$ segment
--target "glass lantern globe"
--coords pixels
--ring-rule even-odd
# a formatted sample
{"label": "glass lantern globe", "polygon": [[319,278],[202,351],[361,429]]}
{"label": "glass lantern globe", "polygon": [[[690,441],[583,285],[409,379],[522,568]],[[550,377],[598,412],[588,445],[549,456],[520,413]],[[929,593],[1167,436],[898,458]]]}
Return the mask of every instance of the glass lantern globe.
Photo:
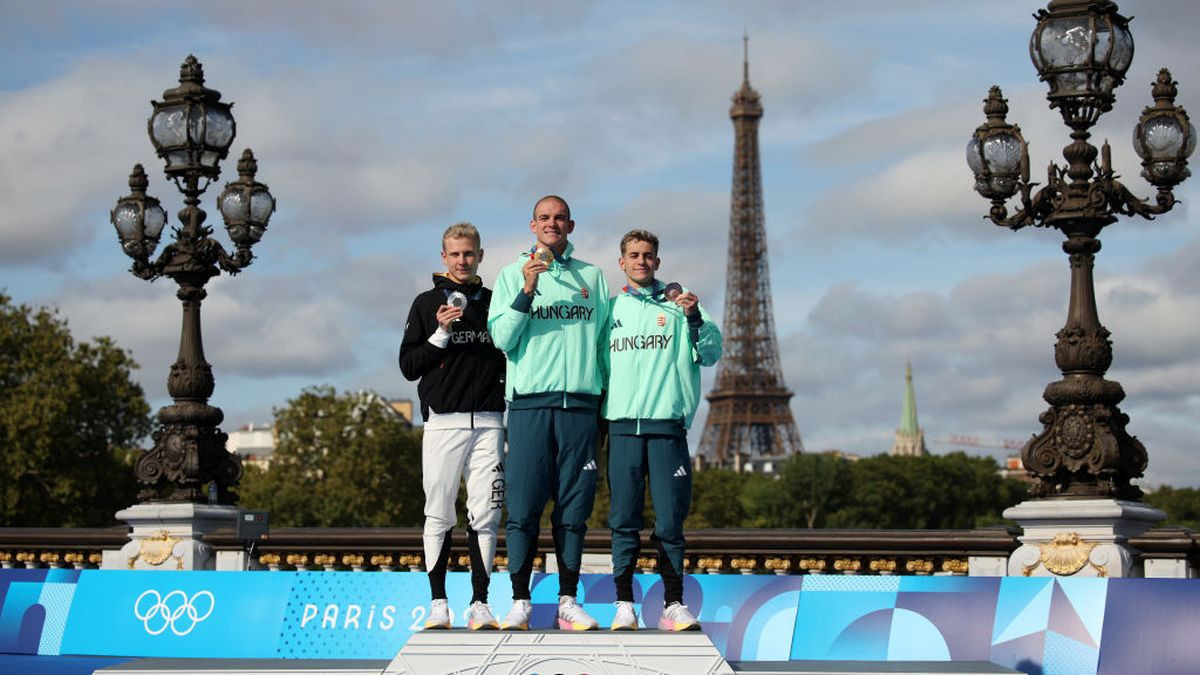
{"label": "glass lantern globe", "polygon": [[1103,113],[1111,109],[1114,98],[1114,90],[1121,84],[1132,61],[1134,46],[1127,19],[1117,13],[1117,6],[1107,0],[1055,0],[1037,14],[1038,23],[1030,39],[1030,56],[1042,80],[1048,83],[1051,107],[1057,107],[1068,124],[1090,126]]}
{"label": "glass lantern globe", "polygon": [[1194,151],[1196,143],[1196,130],[1184,109],[1174,104],[1178,84],[1172,80],[1168,70],[1161,69],[1152,90],[1156,105],[1145,108],[1133,132],[1133,147],[1143,161],[1143,177],[1157,187],[1170,188],[1179,183],[1191,174],[1186,162]]}
{"label": "glass lantern globe", "polygon": [[236,127],[231,111],[231,104],[220,102],[220,93],[203,86],[204,79],[202,65],[190,55],[180,68],[180,86],[163,92],[164,102],[152,101],[154,110],[148,121],[149,135],[158,154],[166,163],[166,172],[168,176],[194,172],[210,178],[219,175],[219,161],[225,158],[236,133]]}
{"label": "glass lantern globe", "polygon": [[110,214],[110,219],[114,226],[126,254],[135,259],[146,260],[155,250],[167,219],[166,214],[157,199],[147,195],[148,180],[142,166],[138,164],[134,168],[129,180],[131,195],[120,198]]}
{"label": "glass lantern globe", "polygon": [[976,129],[966,148],[966,162],[976,177],[975,190],[987,199],[1004,200],[1013,195],[1019,187],[1019,181],[1026,180],[1027,148],[1018,126],[1007,123],[1005,117],[1008,109],[1007,103],[998,87],[992,87],[983,107],[988,120]]}
{"label": "glass lantern globe", "polygon": [[275,209],[275,201],[265,184],[256,181],[257,163],[251,150],[247,148],[238,163],[239,178],[235,181],[228,183],[218,198],[218,206],[231,239],[239,248],[247,248],[258,242],[265,231],[270,217]]}

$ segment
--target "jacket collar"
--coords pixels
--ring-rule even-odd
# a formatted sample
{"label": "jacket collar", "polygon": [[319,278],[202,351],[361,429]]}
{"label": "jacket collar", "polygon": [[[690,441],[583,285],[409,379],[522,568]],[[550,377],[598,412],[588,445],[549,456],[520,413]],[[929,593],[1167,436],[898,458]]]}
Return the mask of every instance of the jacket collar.
{"label": "jacket collar", "polygon": [[477,275],[472,278],[468,283],[464,284],[458,282],[444,272],[432,274],[434,288],[444,289],[458,290],[468,294],[472,294],[478,291],[482,286],[482,279]]}
{"label": "jacket collar", "polygon": [[665,288],[665,283],[656,278],[651,288],[642,288],[629,284],[624,285],[620,291],[625,294],[640,298],[656,299],[660,298]]}

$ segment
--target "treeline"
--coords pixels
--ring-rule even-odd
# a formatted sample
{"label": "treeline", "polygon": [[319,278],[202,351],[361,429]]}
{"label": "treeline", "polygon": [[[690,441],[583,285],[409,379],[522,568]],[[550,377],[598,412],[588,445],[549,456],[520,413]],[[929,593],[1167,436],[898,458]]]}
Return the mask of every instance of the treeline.
{"label": "treeline", "polygon": [[998,475],[995,460],[957,452],[948,455],[917,457],[874,456],[853,461],[827,454],[798,454],[782,462],[773,476],[735,473],[731,471],[707,470],[695,474],[693,505],[687,527],[925,529],[963,529],[1003,523],[1002,511],[1024,499],[1027,485]]}
{"label": "treeline", "polygon": [[[801,528],[964,529],[1002,522],[1002,511],[1025,498],[1025,484],[998,476],[995,460],[954,453],[945,456],[909,457],[878,456],[852,461],[825,454],[800,454],[780,463],[771,477],[710,468],[694,474],[693,506],[685,526],[692,528]],[[248,466],[241,490],[243,506],[270,510],[274,526],[419,526],[423,521],[419,430],[411,430],[381,404],[359,394],[337,394],[331,388],[310,388],[276,412],[277,446],[268,472]],[[602,483],[590,521],[591,527],[605,528],[609,494]],[[647,496],[646,527],[653,526],[653,501]]]}

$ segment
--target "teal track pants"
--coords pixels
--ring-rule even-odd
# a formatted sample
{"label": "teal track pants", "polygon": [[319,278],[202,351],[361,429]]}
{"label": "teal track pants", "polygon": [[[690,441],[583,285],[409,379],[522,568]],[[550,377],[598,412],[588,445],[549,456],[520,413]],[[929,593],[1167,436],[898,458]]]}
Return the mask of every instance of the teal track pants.
{"label": "teal track pants", "polygon": [[632,576],[640,549],[640,531],[643,527],[645,484],[648,475],[655,516],[655,526],[652,540],[658,552],[659,569],[663,579],[665,603],[682,602],[682,571],[685,546],[683,524],[690,508],[692,479],[686,435],[609,435],[608,481],[611,497],[609,524],[612,531],[612,562],[618,600],[633,601]]}
{"label": "teal track pants", "polygon": [[531,408],[527,409],[510,409],[508,420],[508,450],[505,462],[507,520],[506,540],[514,599],[530,599],[529,583],[533,560],[536,555],[540,519],[548,499],[555,502],[551,517],[553,537],[559,570],[560,595],[575,596],[588,520],[593,508],[598,470],[595,459],[597,428],[597,411],[589,408]]}

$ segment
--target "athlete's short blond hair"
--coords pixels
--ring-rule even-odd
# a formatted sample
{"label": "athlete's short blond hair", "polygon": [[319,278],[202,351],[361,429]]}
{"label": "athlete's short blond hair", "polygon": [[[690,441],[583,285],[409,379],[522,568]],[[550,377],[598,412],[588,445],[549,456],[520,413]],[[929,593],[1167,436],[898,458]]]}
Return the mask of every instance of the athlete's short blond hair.
{"label": "athlete's short blond hair", "polygon": [[445,249],[445,240],[455,238],[468,238],[472,240],[476,249],[481,248],[481,240],[480,235],[476,227],[470,223],[465,221],[451,224],[445,231],[442,238],[442,244],[443,252]]}

